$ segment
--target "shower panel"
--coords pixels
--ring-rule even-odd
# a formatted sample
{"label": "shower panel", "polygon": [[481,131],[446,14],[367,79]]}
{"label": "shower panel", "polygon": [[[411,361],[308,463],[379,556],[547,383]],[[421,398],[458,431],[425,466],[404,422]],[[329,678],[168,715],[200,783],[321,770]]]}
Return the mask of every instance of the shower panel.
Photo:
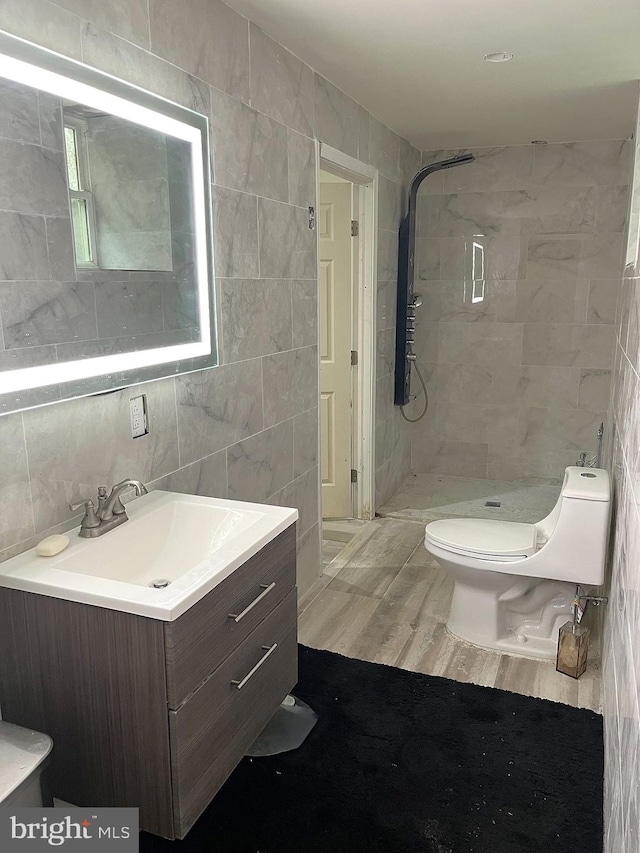
{"label": "shower panel", "polygon": [[[420,169],[410,183],[407,214],[401,223],[399,230],[399,247],[397,293],[396,336],[395,382],[394,404],[403,407],[410,401],[410,389],[411,367],[416,361],[414,350],[416,309],[423,303],[420,295],[414,292],[414,268],[417,192],[424,179],[434,172],[471,162],[475,159],[471,153],[430,164]],[[416,363],[416,370],[423,386],[426,400],[426,387]]]}

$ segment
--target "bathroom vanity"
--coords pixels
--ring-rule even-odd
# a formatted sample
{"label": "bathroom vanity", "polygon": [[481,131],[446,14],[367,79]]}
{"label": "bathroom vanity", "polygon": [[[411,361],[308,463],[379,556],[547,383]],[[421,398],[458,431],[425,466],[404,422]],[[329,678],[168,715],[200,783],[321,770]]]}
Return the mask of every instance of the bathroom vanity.
{"label": "bathroom vanity", "polygon": [[[118,554],[134,548],[134,533],[144,538],[167,527],[169,515],[179,541],[181,518],[208,504],[232,507],[233,502],[155,492],[129,504],[131,521],[104,537],[104,543],[77,540],[52,563],[21,555],[0,568],[0,701],[4,720],[51,734],[54,745],[50,768],[50,786],[54,796],[81,806],[132,806],[140,808],[140,829],[171,839],[184,837],[297,681],[296,510],[237,503],[257,517],[230,537],[228,520],[220,526],[216,556],[195,560],[164,589],[152,589],[143,572],[139,584],[112,579],[110,567]],[[151,573],[175,543],[170,530],[156,548]],[[253,540],[255,553],[239,563],[237,539],[244,549]],[[86,576],[72,568],[78,561],[88,565]],[[257,518],[275,516],[278,525]],[[277,534],[264,533],[270,523]]]}

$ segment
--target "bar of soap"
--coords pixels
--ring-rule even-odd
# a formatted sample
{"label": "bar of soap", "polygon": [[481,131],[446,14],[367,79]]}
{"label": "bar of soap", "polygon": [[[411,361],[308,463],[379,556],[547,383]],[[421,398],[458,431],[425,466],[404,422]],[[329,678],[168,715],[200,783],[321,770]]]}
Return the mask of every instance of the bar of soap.
{"label": "bar of soap", "polygon": [[69,544],[70,540],[68,536],[63,534],[54,534],[44,539],[36,545],[35,550],[39,556],[52,556],[56,555],[66,548]]}

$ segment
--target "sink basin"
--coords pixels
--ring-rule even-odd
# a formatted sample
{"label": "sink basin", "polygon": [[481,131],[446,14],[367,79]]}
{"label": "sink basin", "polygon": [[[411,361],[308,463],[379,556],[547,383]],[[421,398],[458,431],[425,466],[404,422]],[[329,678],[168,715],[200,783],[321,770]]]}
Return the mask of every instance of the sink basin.
{"label": "sink basin", "polygon": [[128,522],[94,539],[80,539],[77,529],[69,533],[71,544],[55,557],[39,557],[33,549],[0,564],[0,586],[46,595],[169,621],[178,617],[297,519],[299,513],[294,509],[159,491],[155,491],[127,503]]}

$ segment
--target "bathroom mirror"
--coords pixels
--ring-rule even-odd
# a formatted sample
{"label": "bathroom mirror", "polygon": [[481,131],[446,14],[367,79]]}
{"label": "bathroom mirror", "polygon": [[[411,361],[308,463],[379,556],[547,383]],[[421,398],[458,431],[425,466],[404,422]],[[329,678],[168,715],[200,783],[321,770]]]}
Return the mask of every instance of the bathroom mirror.
{"label": "bathroom mirror", "polygon": [[208,118],[94,69],[4,33],[0,33],[0,414],[212,366],[217,363],[208,130]]}

